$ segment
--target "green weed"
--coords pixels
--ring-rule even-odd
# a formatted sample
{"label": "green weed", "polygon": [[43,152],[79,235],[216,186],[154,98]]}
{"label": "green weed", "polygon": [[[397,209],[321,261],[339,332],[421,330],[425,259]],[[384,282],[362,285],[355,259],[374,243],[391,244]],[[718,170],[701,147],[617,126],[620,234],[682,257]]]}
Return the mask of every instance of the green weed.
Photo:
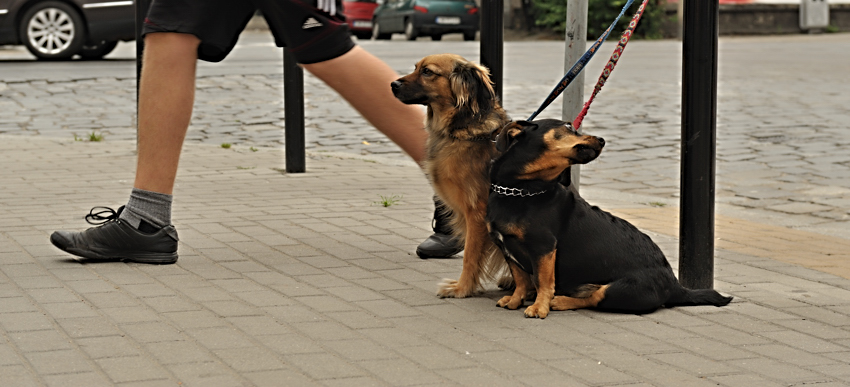
{"label": "green weed", "polygon": [[74,141],[81,141],[98,142],[103,141],[104,137],[100,134],[94,131],[93,131],[85,136],[81,137],[76,134],[73,134],[74,138]]}
{"label": "green weed", "polygon": [[390,195],[388,196],[380,195],[378,196],[382,199],[374,203],[380,205],[384,207],[389,207],[396,204],[401,200],[403,196],[399,195]]}

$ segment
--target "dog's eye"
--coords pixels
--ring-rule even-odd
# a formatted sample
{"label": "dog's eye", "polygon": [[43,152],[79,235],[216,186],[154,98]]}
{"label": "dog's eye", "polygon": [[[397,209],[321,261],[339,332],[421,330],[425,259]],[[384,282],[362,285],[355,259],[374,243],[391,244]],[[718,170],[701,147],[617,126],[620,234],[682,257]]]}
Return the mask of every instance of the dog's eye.
{"label": "dog's eye", "polygon": [[421,71],[422,75],[430,75],[435,74],[429,68],[425,67],[423,67]]}

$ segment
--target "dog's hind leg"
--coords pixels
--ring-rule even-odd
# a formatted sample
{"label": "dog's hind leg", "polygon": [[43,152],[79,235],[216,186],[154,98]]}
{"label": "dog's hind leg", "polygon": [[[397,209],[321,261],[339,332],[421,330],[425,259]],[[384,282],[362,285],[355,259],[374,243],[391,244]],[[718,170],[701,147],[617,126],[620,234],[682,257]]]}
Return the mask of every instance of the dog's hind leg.
{"label": "dog's hind leg", "polygon": [[652,312],[661,307],[678,284],[672,274],[668,277],[652,270],[632,272],[629,276],[618,279],[610,283],[605,293],[605,297],[596,306],[602,310],[640,314]]}
{"label": "dog's hind leg", "polygon": [[511,263],[510,267],[514,280],[515,285],[513,294],[504,296],[497,302],[497,306],[509,309],[514,310],[523,305],[524,300],[528,294],[528,290],[533,287],[530,276],[515,264]]}
{"label": "dog's hind leg", "polygon": [[606,298],[606,291],[610,285],[594,285],[588,284],[581,287],[571,296],[555,296],[550,305],[550,309],[558,311],[579,309],[592,307],[596,307],[602,300]]}

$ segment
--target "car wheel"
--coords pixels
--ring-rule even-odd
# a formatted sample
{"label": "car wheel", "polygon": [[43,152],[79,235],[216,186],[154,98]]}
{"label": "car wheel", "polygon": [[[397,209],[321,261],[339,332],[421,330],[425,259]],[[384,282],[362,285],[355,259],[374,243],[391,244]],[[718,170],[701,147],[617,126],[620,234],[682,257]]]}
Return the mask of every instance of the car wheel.
{"label": "car wheel", "polygon": [[368,40],[371,38],[372,34],[372,32],[371,31],[365,32],[358,32],[360,31],[354,33],[354,34],[358,39],[359,40]]}
{"label": "car wheel", "polygon": [[72,7],[64,3],[56,1],[45,1],[37,3],[28,9],[23,15],[19,29],[20,37],[24,44],[31,53],[40,59],[49,60],[58,60],[69,59],[82,48],[85,38],[85,28],[83,20],[79,13]]}
{"label": "car wheel", "polygon": [[381,32],[380,24],[379,24],[377,20],[373,20],[373,25],[372,38],[373,38],[377,40],[387,40],[391,38],[391,34]]}
{"label": "car wheel", "polygon": [[470,32],[465,32],[463,33],[463,37],[464,41],[474,41],[476,36],[475,30]]}
{"label": "car wheel", "polygon": [[431,39],[434,41],[440,41],[442,39],[442,35],[438,34],[433,34],[435,35],[431,35]]}
{"label": "car wheel", "polygon": [[411,41],[416,39],[418,35],[418,31],[417,30],[414,26],[412,20],[408,19],[405,24],[405,29],[404,33],[407,40]]}
{"label": "car wheel", "polygon": [[117,45],[118,41],[112,41],[110,42],[101,42],[101,43],[89,46],[85,45],[80,49],[79,55],[85,60],[96,60],[101,59],[113,51]]}

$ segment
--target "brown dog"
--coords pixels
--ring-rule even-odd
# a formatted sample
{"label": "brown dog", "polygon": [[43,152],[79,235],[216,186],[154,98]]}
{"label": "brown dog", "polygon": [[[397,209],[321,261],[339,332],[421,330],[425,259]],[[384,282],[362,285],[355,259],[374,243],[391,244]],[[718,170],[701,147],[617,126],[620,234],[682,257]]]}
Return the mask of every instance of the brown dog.
{"label": "brown dog", "polygon": [[445,280],[439,285],[438,295],[442,297],[466,298],[480,287],[482,277],[493,278],[505,267],[504,259],[489,237],[485,221],[486,209],[490,185],[488,173],[490,162],[495,156],[494,134],[510,121],[498,102],[486,68],[453,54],[440,54],[425,57],[417,63],[414,72],[391,83],[393,94],[403,102],[409,104],[421,104],[427,106],[426,128],[428,132],[426,169],[436,193],[452,212],[452,223],[455,236],[466,240],[462,272],[459,280]]}

